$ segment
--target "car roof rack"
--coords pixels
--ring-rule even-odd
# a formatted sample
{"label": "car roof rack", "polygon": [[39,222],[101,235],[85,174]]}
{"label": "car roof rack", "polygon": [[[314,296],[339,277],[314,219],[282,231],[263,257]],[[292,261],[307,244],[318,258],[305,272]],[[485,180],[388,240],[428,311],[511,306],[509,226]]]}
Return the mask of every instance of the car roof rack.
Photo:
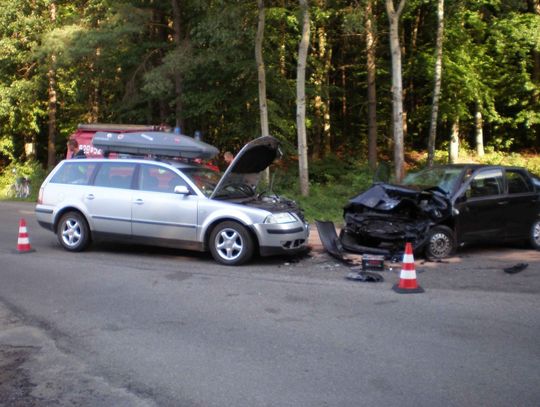
{"label": "car roof rack", "polygon": [[91,123],[93,124],[79,124],[77,127],[78,130],[85,131],[91,131],[95,132],[99,131],[110,132],[134,132],[153,131],[157,131],[162,130],[162,126],[152,125],[121,124]]}
{"label": "car roof rack", "polygon": [[96,132],[92,141],[93,146],[102,150],[106,157],[109,153],[128,154],[140,156],[170,157],[192,159],[198,158],[205,159],[210,159],[217,155],[219,151],[216,147],[188,136],[175,133],[152,131],[117,133],[108,131],[110,132]]}

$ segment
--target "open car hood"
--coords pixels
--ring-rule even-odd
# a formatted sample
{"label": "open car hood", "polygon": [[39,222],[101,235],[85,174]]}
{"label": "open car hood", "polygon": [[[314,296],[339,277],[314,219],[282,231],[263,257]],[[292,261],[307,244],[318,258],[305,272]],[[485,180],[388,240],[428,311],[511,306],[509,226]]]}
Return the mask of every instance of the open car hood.
{"label": "open car hood", "polygon": [[270,136],[260,137],[246,144],[240,151],[228,167],[210,197],[213,198],[220,195],[228,185],[237,184],[249,185],[254,188],[257,184],[260,177],[260,173],[272,164],[276,158],[280,157],[279,142],[276,138]]}

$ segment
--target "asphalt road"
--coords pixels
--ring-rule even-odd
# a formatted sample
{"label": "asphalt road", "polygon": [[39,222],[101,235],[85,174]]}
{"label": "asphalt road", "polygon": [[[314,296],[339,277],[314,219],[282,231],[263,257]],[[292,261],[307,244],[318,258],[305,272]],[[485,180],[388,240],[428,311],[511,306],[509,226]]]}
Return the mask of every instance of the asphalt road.
{"label": "asphalt road", "polygon": [[[37,226],[31,204],[0,201],[0,406],[277,406],[540,406],[540,253],[516,247],[477,248],[464,250],[444,263],[416,262],[419,283],[427,290],[424,294],[400,295],[390,289],[399,279],[399,264],[384,273],[384,283],[360,283],[344,279],[350,270],[321,252],[315,240],[313,254],[299,259],[273,258],[234,268],[216,265],[208,255],[128,245],[98,245],[83,253],[71,254],[58,247],[54,235]],[[26,218],[33,253],[15,254],[19,218]],[[518,262],[528,262],[528,268],[512,276],[501,270]]]}

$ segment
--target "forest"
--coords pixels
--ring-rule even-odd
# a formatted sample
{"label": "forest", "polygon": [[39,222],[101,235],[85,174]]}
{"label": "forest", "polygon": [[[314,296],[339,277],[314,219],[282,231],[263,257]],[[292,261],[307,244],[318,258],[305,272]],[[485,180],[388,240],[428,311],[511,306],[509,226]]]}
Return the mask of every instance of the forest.
{"label": "forest", "polygon": [[444,160],[455,161],[460,149],[481,157],[487,152],[536,152],[540,146],[540,0],[77,0],[0,0],[0,170],[31,162],[34,168],[51,169],[65,154],[66,140],[80,123],[118,123],[163,125],[180,128],[183,134],[202,133],[204,140],[223,150],[238,151],[245,142],[267,132],[280,140],[285,154],[305,178],[324,162],[361,163],[374,169],[379,162],[391,162],[402,168],[411,152],[418,152],[429,162],[437,151],[443,151]]}

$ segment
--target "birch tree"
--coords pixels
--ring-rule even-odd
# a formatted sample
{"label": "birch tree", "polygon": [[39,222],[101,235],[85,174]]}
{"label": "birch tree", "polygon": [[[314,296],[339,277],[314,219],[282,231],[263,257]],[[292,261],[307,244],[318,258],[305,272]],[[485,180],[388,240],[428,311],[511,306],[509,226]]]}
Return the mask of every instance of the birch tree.
{"label": "birch tree", "polygon": [[450,138],[448,155],[449,163],[453,164],[458,161],[459,151],[459,133],[460,127],[459,120],[457,117],[452,124],[452,128]]}
{"label": "birch tree", "polygon": [[264,35],[265,21],[265,9],[264,0],[258,0],[258,23],[256,37],[255,50],[258,78],[258,91],[259,101],[261,133],[262,136],[268,136],[269,134],[268,114],[266,92],[266,83],[265,68],[262,51],[262,47]]}
{"label": "birch tree", "polygon": [[[180,72],[175,72],[174,80],[175,86],[175,124],[176,128],[183,129],[183,122],[182,118],[183,114],[182,110],[182,103],[181,99],[182,93],[182,77]],[[180,48],[181,44],[181,13],[179,0],[172,0],[173,22],[174,34],[173,36],[175,45]]]}
{"label": "birch tree", "polygon": [[[50,56],[49,68],[47,73],[48,85],[48,130],[47,153],[47,168],[52,169],[56,163],[56,119],[57,115],[56,66],[56,53],[53,51]],[[57,11],[55,2],[53,0],[49,5],[50,20],[53,28],[56,23]]]}
{"label": "birch tree", "polygon": [[484,150],[483,124],[483,116],[481,110],[480,103],[477,101],[475,105],[475,141],[476,153],[479,157],[483,157],[485,153]]}
{"label": "birch tree", "polygon": [[401,51],[399,37],[399,20],[404,8],[406,0],[400,0],[396,9],[393,0],[385,0],[389,23],[389,36],[391,53],[392,69],[392,120],[394,147],[394,155],[395,177],[396,182],[400,182],[404,175],[404,150],[403,129],[404,125],[403,120],[403,99],[402,70]]}
{"label": "birch tree", "polygon": [[310,18],[308,4],[308,0],[299,0],[302,18],[302,24],[301,39],[299,45],[298,52],[296,94],[296,116],[298,144],[299,169],[300,185],[300,191],[302,196],[309,196],[309,190],[308,156],[306,126],[306,103],[305,84],[307,56],[310,36]]}
{"label": "birch tree", "polygon": [[368,161],[370,169],[375,171],[377,164],[377,118],[376,107],[377,103],[376,88],[376,37],[374,27],[374,20],[373,9],[376,4],[376,0],[367,0],[365,7],[365,17],[366,57],[368,105]]}
{"label": "birch tree", "polygon": [[444,30],[444,0],[438,0],[437,5],[437,24],[436,51],[436,58],[434,74],[434,82],[433,99],[431,117],[428,144],[428,154],[427,163],[428,167],[432,167],[434,162],[437,125],[441,89],[442,73],[443,38]]}

